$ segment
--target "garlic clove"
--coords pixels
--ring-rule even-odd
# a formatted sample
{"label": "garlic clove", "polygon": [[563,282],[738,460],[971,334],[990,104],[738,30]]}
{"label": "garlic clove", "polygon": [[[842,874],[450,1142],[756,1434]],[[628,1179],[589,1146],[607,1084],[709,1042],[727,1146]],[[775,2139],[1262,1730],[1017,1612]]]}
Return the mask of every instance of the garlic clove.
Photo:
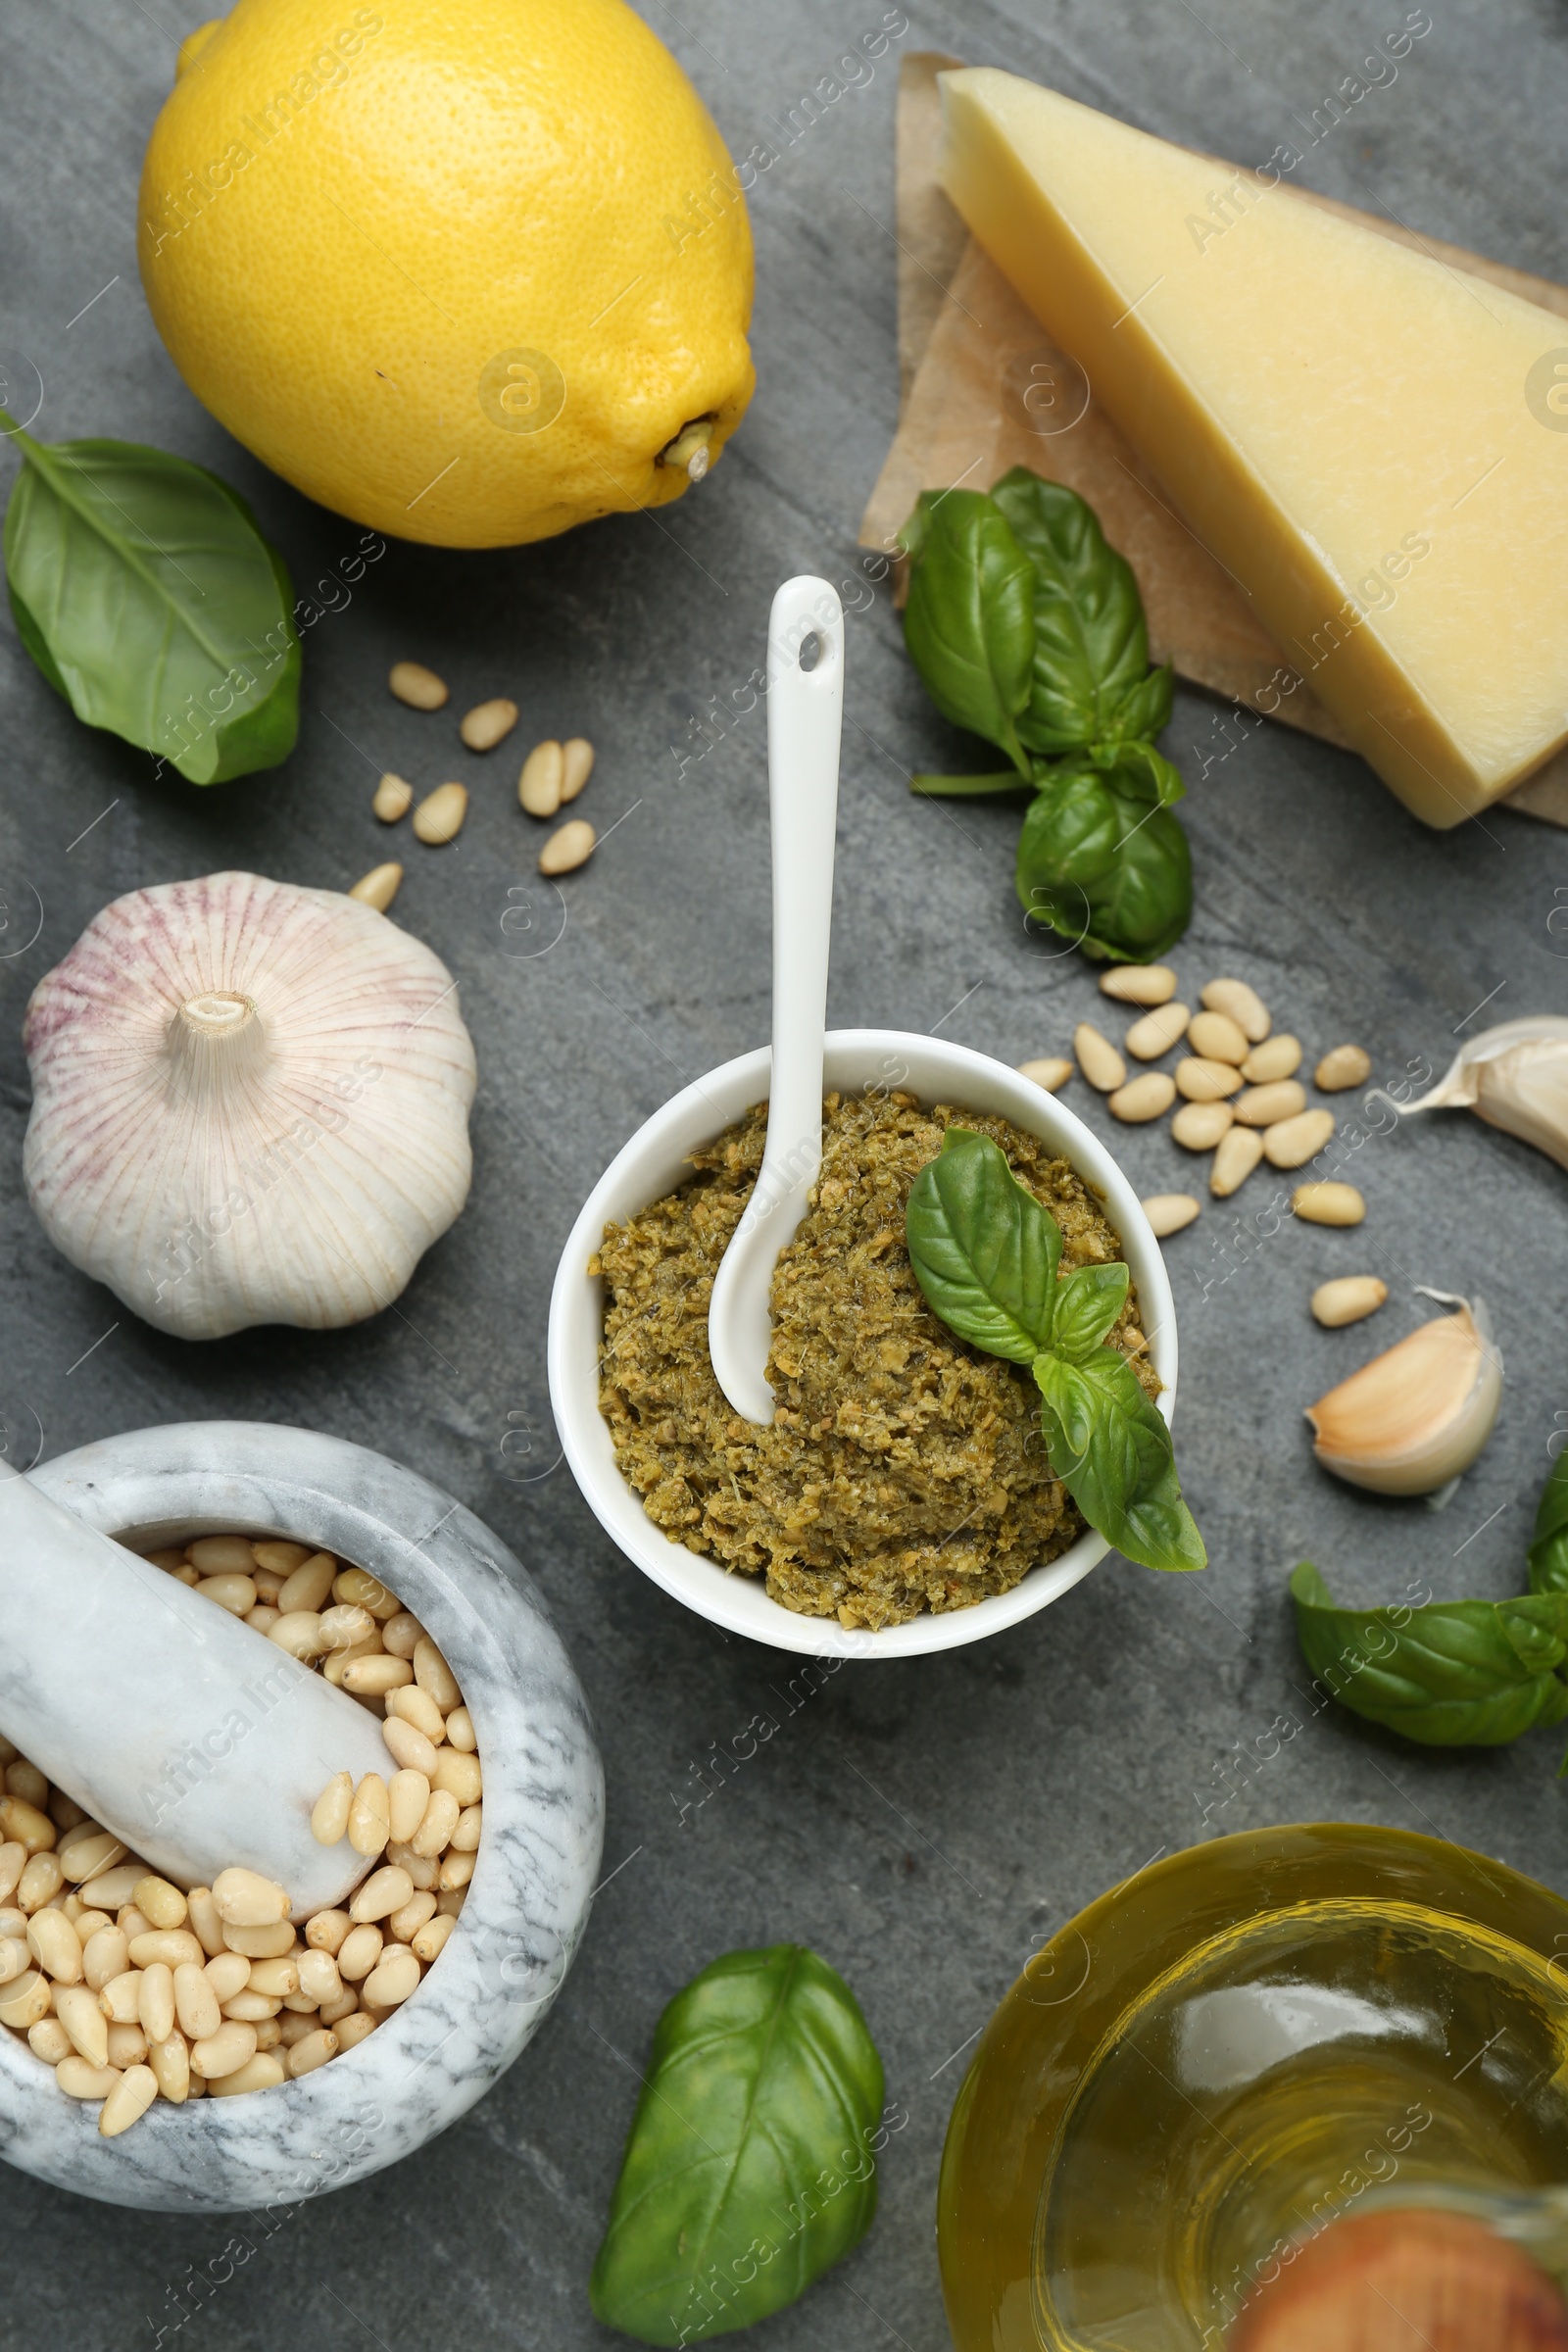
{"label": "garlic clove", "polygon": [[1522,1139],[1568,1168],[1568,1018],[1538,1014],[1497,1025],[1466,1043],[1440,1083],[1419,1100],[1401,1105],[1377,1089],[1375,1100],[1390,1103],[1402,1116],[1440,1107],[1470,1107],[1489,1123]]}
{"label": "garlic clove", "polygon": [[1502,1366],[1483,1304],[1429,1290],[1421,1294],[1454,1305],[1458,1311],[1428,1322],[1364,1366],[1307,1409],[1317,1461],[1341,1479],[1369,1491],[1399,1495],[1432,1494],[1464,1472],[1476,1458],[1493,1431],[1500,1402]]}
{"label": "garlic clove", "polygon": [[401,1295],[420,1255],[463,1209],[472,1173],[466,1121],[477,1073],[450,973],[430,951],[371,908],[345,896],[230,872],[133,892],[105,908],[32,994],[24,1034],[34,1090],[23,1159],[28,1194],[47,1233],[64,1254],[156,1327],[188,1338],[215,1337],[266,1321],[327,1329],[367,1318]]}

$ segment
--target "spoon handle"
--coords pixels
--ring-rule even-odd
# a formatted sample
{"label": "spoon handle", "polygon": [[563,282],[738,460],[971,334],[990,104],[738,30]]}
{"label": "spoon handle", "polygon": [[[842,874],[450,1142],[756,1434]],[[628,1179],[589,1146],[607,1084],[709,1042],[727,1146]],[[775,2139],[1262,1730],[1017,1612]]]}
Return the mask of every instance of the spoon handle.
{"label": "spoon handle", "polygon": [[[820,1162],[823,1055],[844,681],[844,618],[839,597],[828,581],[804,574],[785,583],[774,597],[769,621],[767,724],[772,858],[772,1054],[768,1129],[757,1196],[759,1208],[780,1206],[775,1251],[791,1239]],[[814,643],[817,655],[811,667],[802,667],[801,654]]]}

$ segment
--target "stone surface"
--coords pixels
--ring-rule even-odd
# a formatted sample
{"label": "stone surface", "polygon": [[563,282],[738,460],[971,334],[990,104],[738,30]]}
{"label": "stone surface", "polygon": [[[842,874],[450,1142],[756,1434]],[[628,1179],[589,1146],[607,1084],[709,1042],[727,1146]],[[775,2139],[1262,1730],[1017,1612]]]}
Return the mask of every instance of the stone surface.
{"label": "stone surface", "polygon": [[[1446,0],[1393,82],[1333,117],[1324,102],[1407,10],[1323,7],[933,0],[853,91],[807,126],[802,98],[883,8],[706,0],[648,16],[685,61],[737,156],[765,139],[779,154],[756,184],[758,402],[720,466],[679,506],[507,555],[455,556],[396,547],[350,589],[330,576],[361,534],[271,480],[195,407],[159,347],[137,289],[131,232],[139,153],[197,0],[71,0],[7,52],[0,316],[48,379],[47,432],[141,436],[216,466],[247,495],[324,615],[308,632],[303,744],[284,770],[198,794],[71,720],[0,621],[8,774],[0,810],[0,1248],[4,1409],[24,1458],[161,1419],[268,1415],[333,1431],[410,1461],[492,1523],[540,1583],[594,1706],[610,1776],[606,1876],[580,1958],[545,2030],[497,2087],[418,2158],[290,2216],[229,2222],[115,2213],[6,2173],[9,2328],[119,2352],[201,2306],[201,2341],[233,2352],[306,2333],[326,2352],[384,2342],[610,2352],[583,2294],[656,2017],[676,1986],[725,1947],[800,1936],[847,1973],[880,2041],[898,2113],[866,2246],[760,2340],[781,2352],[945,2344],[931,2225],[941,2137],[970,2043],[1040,1936],[1152,1853],[1264,1821],[1345,1818],[1439,1831],[1565,1885],[1557,1738],[1471,1753],[1415,1750],[1309,1700],[1282,1587],[1301,1555],[1362,1597],[1519,1590],[1528,1521],[1568,1398],[1560,1315],[1563,1172],[1458,1113],[1370,1141],[1346,1170],[1369,1200],[1356,1231],[1272,1225],[1262,1175],[1168,1245],[1183,1337],[1177,1446],[1213,1569],[1178,1583],[1110,1563],[1009,1638],[942,1658],[819,1672],[720,1638],[624,1565],[557,1465],[544,1390],[545,1308],[557,1250],[611,1152],[678,1085],[765,1037],[768,896],[762,711],[749,696],[773,588],[800,569],[863,580],[854,536],[897,416],[891,125],[897,53],[916,42],[1042,77],[1166,136],[1258,164],[1291,139],[1312,185],[1548,275],[1568,275],[1557,156],[1568,58],[1554,13]],[[368,805],[381,770],[473,788],[466,829],[448,850],[410,849],[397,915],[457,972],[480,1062],[474,1199],[392,1312],[332,1336],[263,1330],[200,1348],[149,1334],[44,1246],[17,1184],[27,1089],[18,1033],[27,991],[105,900],[136,884],[234,865],[342,887],[394,851]],[[1181,691],[1165,745],[1187,772],[1199,912],[1175,961],[1185,1002],[1206,977],[1239,970],[1308,1048],[1361,1041],[1382,1080],[1503,1014],[1568,1010],[1568,841],[1504,811],[1444,836],[1422,831],[1355,760]],[[1047,960],[1021,932],[1009,881],[1015,811],[915,803],[904,775],[960,758],[909,669],[883,587],[852,596],[831,1021],[934,1029],[1011,1061],[1057,1052],[1103,1004],[1077,957]],[[1422,1314],[1412,1282],[1487,1294],[1510,1373],[1497,1436],[1446,1513],[1351,1494],[1313,1469],[1300,1407]],[[599,755],[582,806],[602,843],[582,871],[541,890],[511,754],[463,754],[452,712],[503,692],[522,708],[516,742],[585,733]],[[1114,1144],[1142,1192],[1189,1186],[1195,1165],[1159,1129],[1120,1130],[1075,1081],[1065,1099]],[[1321,1332],[1306,1309],[1315,1283],[1356,1269],[1383,1273],[1395,1296],[1371,1325]],[[452,710],[428,718],[391,701],[384,675],[395,658],[423,659],[450,680]]]}

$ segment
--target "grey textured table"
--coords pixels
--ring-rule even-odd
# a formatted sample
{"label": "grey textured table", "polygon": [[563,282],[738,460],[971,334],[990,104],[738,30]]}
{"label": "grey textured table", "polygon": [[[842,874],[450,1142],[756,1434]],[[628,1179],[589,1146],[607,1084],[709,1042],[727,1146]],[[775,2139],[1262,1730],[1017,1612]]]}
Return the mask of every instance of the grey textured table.
{"label": "grey textured table", "polygon": [[[0,1408],[24,1455],[125,1427],[220,1413],[305,1422],[390,1451],[462,1494],[529,1561],[597,1709],[610,1779],[609,1883],[555,2016],[503,2084],[422,2157],[270,2226],[130,2218],[3,2175],[4,2336],[128,2348],[183,2322],[202,2345],[603,2346],[584,2289],[655,2018],[675,1987],[725,1947],[798,1936],[842,1968],[862,2000],[906,2122],[887,2148],[879,2220],[861,2251],[759,2339],[778,2348],[944,2344],[932,2228],[939,2146],[969,2044],[1039,1936],[1151,1855],[1250,1824],[1332,1817],[1437,1830],[1567,1886],[1563,1804],[1549,1737],[1492,1753],[1427,1753],[1305,1704],[1282,1579],[1304,1552],[1359,1594],[1516,1591],[1529,1513],[1568,1401],[1561,1309],[1564,1176],[1544,1159],[1459,1116],[1369,1143],[1352,1170],[1371,1203],[1361,1237],[1291,1226],[1245,1251],[1216,1208],[1169,1247],[1183,1329],[1180,1458],[1214,1562],[1204,1579],[1162,1580],[1113,1561],[1011,1637],[936,1661],[848,1667],[808,1698],[787,1658],[728,1642],[664,1598],[612,1550],[555,1458],[543,1380],[546,1302],[557,1249],[605,1158],[676,1083],[765,1036],[768,888],[762,714],[693,728],[759,662],[771,589],[796,569],[856,577],[855,526],[897,416],[891,138],[898,49],[919,43],[1022,71],[1191,145],[1260,161],[1404,18],[1403,7],[1226,0],[919,7],[871,78],[790,144],[778,122],[882,9],[687,0],[680,19],[648,1],[738,155],[764,138],[783,148],[751,199],[759,261],[756,405],[714,476],[679,506],[514,553],[454,555],[398,546],[308,638],[303,736],[286,768],[202,794],[74,720],[0,628],[7,762],[0,833],[7,924],[0,972]],[[437,781],[427,723],[388,700],[384,673],[403,655],[446,672],[458,707],[501,691],[523,704],[522,736],[585,731],[600,749],[591,813],[614,834],[564,890],[564,930],[502,919],[537,892],[531,832],[495,763],[455,849],[414,854],[396,915],[452,964],[481,1060],[472,1202],[391,1313],[332,1337],[268,1330],[201,1348],[155,1336],[49,1250],[21,1195],[25,997],[102,903],[132,886],[231,866],[344,887],[386,852],[368,803],[378,766]],[[1219,707],[1184,691],[1166,744],[1188,768],[1199,912],[1177,961],[1185,981],[1241,970],[1313,1048],[1359,1036],[1383,1076],[1500,1015],[1568,1008],[1567,841],[1515,813],[1428,834],[1353,760],[1265,725],[1196,781]],[[48,386],[40,431],[145,437],[216,466],[246,492],[305,590],[358,534],[265,474],[187,395],[152,330],[134,273],[133,202],[140,153],[195,0],[71,0],[44,17],[12,1],[4,12],[2,339],[31,354]],[[1077,957],[1048,961],[1020,930],[1008,884],[1014,814],[914,804],[904,772],[950,757],[882,590],[852,619],[831,1018],[943,1030],[1010,1061],[1057,1049],[1100,1000]],[[1568,59],[1555,10],[1432,0],[1433,31],[1312,153],[1302,174],[1329,192],[1549,275],[1568,274],[1558,170]],[[1420,1318],[1412,1281],[1488,1296],[1509,1368],[1498,1434],[1446,1515],[1353,1496],[1312,1467],[1299,1409],[1350,1364]],[[1365,1334],[1322,1334],[1305,1313],[1312,1283],[1350,1262],[1384,1269],[1396,1298]],[[1141,1190],[1168,1189],[1186,1167],[1161,1132],[1115,1133]],[[760,1712],[780,1730],[749,1762],[716,1765]]]}

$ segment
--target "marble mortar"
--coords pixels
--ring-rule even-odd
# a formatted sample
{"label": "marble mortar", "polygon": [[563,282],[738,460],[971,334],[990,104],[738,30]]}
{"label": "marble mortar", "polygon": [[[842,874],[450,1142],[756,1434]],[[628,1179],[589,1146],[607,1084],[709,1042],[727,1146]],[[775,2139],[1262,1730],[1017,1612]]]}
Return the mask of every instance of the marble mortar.
{"label": "marble mortar", "polygon": [[602,1848],[604,1778],[586,1703],[566,1653],[522,1564],[470,1511],[417,1474],[354,1444],[280,1424],[211,1422],[164,1426],[100,1440],[31,1471],[40,1489],[100,1530],[143,1547],[227,1530],[313,1542],[380,1577],[423,1623],[453,1667],[472,1715],[485,1775],[483,1838],[460,1924],[416,1994],[361,2044],[306,2078],[256,2094],[172,2107],[161,2101],[127,2132],[108,2141],[98,2134],[99,2103],[71,2101],[18,2035],[0,2031],[0,2158],[55,2184],[97,2199],[144,2209],[220,2213],[299,2201],[365,2177],[412,2152],[469,2108],[529,2042],[559,1991],[583,1932]]}

